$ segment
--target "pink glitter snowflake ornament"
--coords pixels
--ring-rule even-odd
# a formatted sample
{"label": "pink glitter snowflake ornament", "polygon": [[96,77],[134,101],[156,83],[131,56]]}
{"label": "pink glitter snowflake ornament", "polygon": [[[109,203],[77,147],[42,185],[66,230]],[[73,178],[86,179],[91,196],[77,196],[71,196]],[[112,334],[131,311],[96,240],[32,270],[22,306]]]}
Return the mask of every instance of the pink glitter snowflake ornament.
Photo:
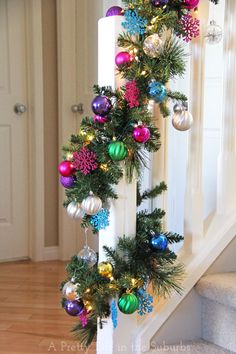
{"label": "pink glitter snowflake ornament", "polygon": [[139,88],[138,88],[135,80],[134,80],[130,82],[127,82],[125,86],[126,90],[125,95],[124,97],[128,104],[130,108],[133,108],[139,106],[139,100],[140,92]]}
{"label": "pink glitter snowflake ornament", "polygon": [[200,23],[200,22],[197,18],[193,18],[189,13],[187,14],[182,16],[179,22],[181,27],[182,32],[180,36],[182,36],[183,40],[188,43],[190,41],[194,38],[198,37],[200,32],[200,27],[199,29]]}
{"label": "pink glitter snowflake ornament", "polygon": [[89,173],[97,168],[96,154],[85,147],[83,147],[78,153],[77,151],[73,153],[73,166],[78,170],[79,170],[85,175],[89,174]]}

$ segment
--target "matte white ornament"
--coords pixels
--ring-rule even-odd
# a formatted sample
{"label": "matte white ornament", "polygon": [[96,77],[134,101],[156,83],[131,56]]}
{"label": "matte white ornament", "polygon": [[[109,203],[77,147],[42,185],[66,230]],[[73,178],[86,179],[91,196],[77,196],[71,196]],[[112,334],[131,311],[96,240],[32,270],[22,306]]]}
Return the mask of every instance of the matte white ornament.
{"label": "matte white ornament", "polygon": [[172,119],[172,124],[174,127],[176,129],[180,131],[185,131],[191,128],[191,127],[193,123],[193,119],[192,115],[189,111],[183,110],[181,113],[175,112]]}
{"label": "matte white ornament", "polygon": [[89,215],[95,215],[102,207],[102,202],[100,198],[96,196],[91,192],[90,191],[90,195],[82,201],[82,202],[81,206],[84,212]]}

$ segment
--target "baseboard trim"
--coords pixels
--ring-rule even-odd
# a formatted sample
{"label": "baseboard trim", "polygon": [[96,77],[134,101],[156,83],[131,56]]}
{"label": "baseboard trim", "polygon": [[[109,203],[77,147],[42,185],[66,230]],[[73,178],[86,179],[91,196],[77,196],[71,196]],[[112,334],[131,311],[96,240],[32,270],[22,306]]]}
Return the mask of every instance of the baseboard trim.
{"label": "baseboard trim", "polygon": [[53,260],[58,260],[59,258],[59,246],[52,246],[48,247],[44,247],[43,259],[44,261]]}

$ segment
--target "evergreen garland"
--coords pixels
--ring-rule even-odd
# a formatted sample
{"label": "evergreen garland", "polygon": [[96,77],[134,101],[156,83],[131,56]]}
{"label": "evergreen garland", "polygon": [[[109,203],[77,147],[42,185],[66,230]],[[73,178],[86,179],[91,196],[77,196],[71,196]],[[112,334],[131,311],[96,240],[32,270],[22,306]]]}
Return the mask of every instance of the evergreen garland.
{"label": "evergreen garland", "polygon": [[[181,39],[185,34],[180,25],[180,18],[189,13],[183,0],[169,0],[165,6],[153,6],[149,0],[123,0],[125,17],[124,18],[126,31],[118,37],[118,44],[130,57],[130,61],[117,66],[117,72],[130,84],[113,91],[110,87],[94,86],[94,94],[98,97],[105,97],[111,104],[111,109],[105,114],[98,117],[85,117],[81,124],[79,134],[71,136],[68,145],[63,147],[63,160],[69,169],[65,173],[59,164],[59,170],[64,178],[70,177],[69,181],[60,180],[65,188],[66,199],[64,203],[70,216],[75,217],[77,208],[82,219],[81,226],[85,228],[91,227],[96,234],[100,225],[108,225],[108,219],[99,219],[99,212],[103,206],[102,217],[109,214],[106,210],[109,206],[109,199],[118,198],[115,187],[124,175],[130,183],[134,177],[140,181],[142,168],[146,167],[147,153],[157,151],[160,147],[160,133],[152,122],[152,117],[148,109],[148,103],[151,98],[159,104],[160,110],[164,117],[169,115],[169,101],[186,105],[187,97],[180,92],[174,92],[166,87],[169,80],[184,75],[186,55]],[[69,308],[75,300],[77,315],[84,317],[73,329],[77,339],[87,348],[96,336],[97,322],[102,327],[111,313],[111,306],[117,298],[119,310],[127,314],[139,309],[140,313],[150,312],[150,296],[147,292],[150,287],[156,296],[169,296],[173,290],[180,293],[184,266],[176,261],[177,255],[167,246],[182,241],[183,237],[175,233],[163,231],[163,221],[165,210],[155,209],[150,212],[143,210],[137,213],[136,236],[120,235],[116,248],[103,247],[108,261],[104,264],[92,264],[78,256],[73,256],[67,267],[68,278],[62,283],[62,305],[70,315],[75,315],[74,309]],[[168,189],[164,182],[149,190],[141,192],[138,182],[137,207],[146,199],[155,198]],[[154,55],[148,55],[144,48],[146,39],[154,35],[160,38],[161,47]],[[97,212],[87,212],[84,204],[91,192],[101,201]],[[134,131],[137,127],[146,131],[146,138],[141,141],[135,139]],[[149,85],[156,82],[157,96],[151,96]],[[142,304],[137,305],[142,296]],[[209,0],[216,4],[218,0]],[[131,29],[134,25],[135,34]],[[114,149],[114,143],[118,143]]]}

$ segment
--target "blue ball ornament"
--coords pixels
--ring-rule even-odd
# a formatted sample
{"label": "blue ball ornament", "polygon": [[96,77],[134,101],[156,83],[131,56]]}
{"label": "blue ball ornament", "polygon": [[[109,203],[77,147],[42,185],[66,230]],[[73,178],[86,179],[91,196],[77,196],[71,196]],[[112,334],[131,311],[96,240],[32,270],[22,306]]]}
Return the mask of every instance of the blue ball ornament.
{"label": "blue ball ornament", "polygon": [[150,241],[150,245],[153,250],[164,251],[165,251],[168,245],[168,241],[167,237],[163,234],[157,234],[153,236]]}
{"label": "blue ball ornament", "polygon": [[150,98],[154,99],[155,102],[158,103],[162,102],[165,98],[167,94],[167,92],[166,87],[160,82],[154,81],[150,83],[148,87],[148,92],[150,96]]}

